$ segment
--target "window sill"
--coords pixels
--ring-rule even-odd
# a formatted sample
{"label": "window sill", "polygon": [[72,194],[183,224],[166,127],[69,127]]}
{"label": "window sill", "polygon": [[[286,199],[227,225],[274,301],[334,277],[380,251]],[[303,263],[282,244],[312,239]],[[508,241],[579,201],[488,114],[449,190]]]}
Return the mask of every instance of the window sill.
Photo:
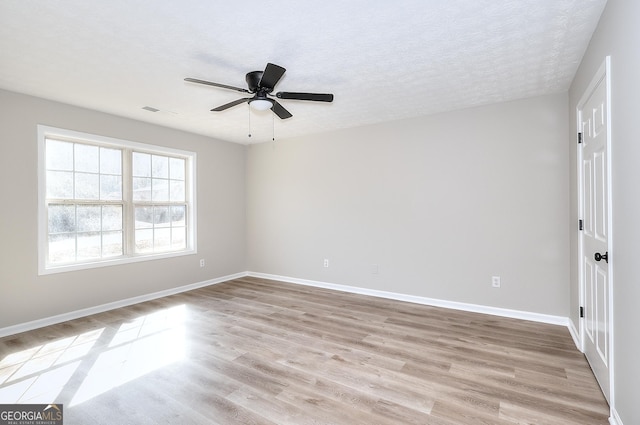
{"label": "window sill", "polygon": [[170,252],[159,254],[140,255],[128,257],[118,257],[110,260],[90,261],[83,263],[77,263],[66,265],[40,267],[39,270],[38,275],[45,275],[77,271],[93,269],[120,265],[158,260],[184,256],[189,255],[194,255],[198,252],[195,250],[186,250],[188,251]]}

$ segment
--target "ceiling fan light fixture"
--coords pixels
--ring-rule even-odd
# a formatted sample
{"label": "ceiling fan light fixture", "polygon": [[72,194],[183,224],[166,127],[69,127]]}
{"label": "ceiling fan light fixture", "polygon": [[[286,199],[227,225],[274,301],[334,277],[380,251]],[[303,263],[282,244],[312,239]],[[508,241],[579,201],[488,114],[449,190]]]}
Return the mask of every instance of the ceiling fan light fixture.
{"label": "ceiling fan light fixture", "polygon": [[273,105],[272,101],[265,99],[256,99],[249,102],[252,109],[259,111],[264,111],[270,109]]}

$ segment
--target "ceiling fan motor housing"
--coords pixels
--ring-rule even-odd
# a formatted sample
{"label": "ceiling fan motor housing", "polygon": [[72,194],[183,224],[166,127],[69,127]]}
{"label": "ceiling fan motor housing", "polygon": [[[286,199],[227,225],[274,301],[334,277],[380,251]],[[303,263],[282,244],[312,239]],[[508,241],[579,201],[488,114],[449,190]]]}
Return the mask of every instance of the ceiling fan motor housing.
{"label": "ceiling fan motor housing", "polygon": [[[246,74],[246,78],[245,78],[248,85],[249,90],[251,93],[255,93],[258,90],[259,86],[263,73],[263,71],[254,71]],[[264,87],[263,90],[267,90]],[[271,91],[270,89],[269,92]]]}

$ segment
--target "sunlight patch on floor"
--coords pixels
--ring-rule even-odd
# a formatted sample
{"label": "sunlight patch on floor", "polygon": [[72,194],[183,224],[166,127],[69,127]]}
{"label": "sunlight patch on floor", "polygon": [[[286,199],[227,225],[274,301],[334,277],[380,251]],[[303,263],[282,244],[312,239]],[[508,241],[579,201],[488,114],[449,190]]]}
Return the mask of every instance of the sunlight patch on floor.
{"label": "sunlight patch on floor", "polygon": [[100,354],[80,386],[71,402],[70,407],[91,399],[110,390],[184,358],[185,354],[185,335],[184,320],[186,311],[185,306],[181,305],[144,316],[122,325],[109,344],[108,349]]}
{"label": "sunlight patch on floor", "polygon": [[185,330],[186,305],[180,305],[141,316],[121,324],[118,329],[102,328],[27,348],[0,358],[0,404],[66,402],[71,398],[70,407],[91,399],[110,390],[184,358],[186,354]]}
{"label": "sunlight patch on floor", "polygon": [[0,403],[50,403],[57,397],[81,363],[80,359],[88,354],[105,329],[103,328],[56,340],[49,343],[40,345],[7,355],[0,362]]}

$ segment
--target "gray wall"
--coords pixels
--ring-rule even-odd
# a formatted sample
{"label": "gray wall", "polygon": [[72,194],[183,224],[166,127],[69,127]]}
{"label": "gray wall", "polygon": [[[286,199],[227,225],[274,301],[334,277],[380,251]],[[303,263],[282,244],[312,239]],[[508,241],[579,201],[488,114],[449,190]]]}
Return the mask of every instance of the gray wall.
{"label": "gray wall", "polygon": [[[248,264],[251,271],[400,293],[567,317],[569,302],[569,236],[568,115],[566,94],[559,94],[283,141],[251,146],[247,158],[247,210]],[[502,289],[491,288],[491,275],[501,275]],[[330,268],[323,268],[324,258],[330,259]],[[373,263],[379,266],[378,274],[371,273]]]}
{"label": "gray wall", "polygon": [[[613,271],[614,370],[613,405],[624,424],[640,424],[639,386],[640,382],[640,333],[637,326],[638,306],[640,299],[640,273],[636,267],[640,250],[640,192],[637,185],[640,180],[640,139],[636,128],[640,87],[640,2],[625,0],[609,0],[570,89],[571,140],[575,140],[576,105],[607,54],[611,56],[611,119],[612,147],[611,151],[612,169],[613,233],[611,266]],[[571,260],[571,319],[577,325],[578,289],[577,266],[577,236],[574,229],[571,236],[572,245]],[[571,153],[571,199],[577,199],[575,146],[572,142]],[[572,223],[577,219],[577,207],[575,201],[572,206]]]}
{"label": "gray wall", "polygon": [[[245,271],[245,147],[84,109],[0,90],[0,192],[3,198],[0,213],[0,328],[74,311]],[[111,137],[193,151],[197,153],[198,227],[198,254],[181,257],[42,276],[37,275],[37,124],[41,124]],[[206,258],[206,267],[199,268],[199,258]]]}

